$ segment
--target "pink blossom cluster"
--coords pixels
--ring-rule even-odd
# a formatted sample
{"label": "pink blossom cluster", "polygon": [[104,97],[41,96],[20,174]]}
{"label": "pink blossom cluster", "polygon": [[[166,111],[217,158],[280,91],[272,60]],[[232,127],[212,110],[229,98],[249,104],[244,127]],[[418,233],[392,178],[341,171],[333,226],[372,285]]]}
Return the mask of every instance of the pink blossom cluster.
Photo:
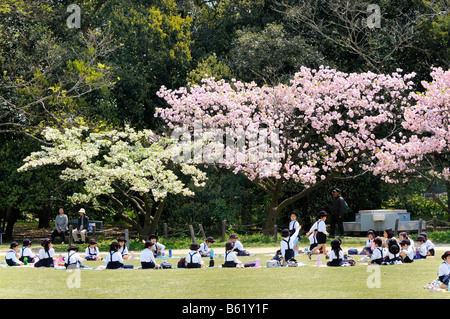
{"label": "pink blossom cluster", "polygon": [[[163,86],[158,92],[158,96],[165,99],[169,106],[165,108],[158,108],[155,115],[164,119],[170,129],[181,127],[192,127],[194,122],[201,121],[203,127],[246,131],[246,135],[257,139],[260,128],[268,128],[270,132],[277,132],[280,145],[277,154],[271,154],[270,159],[261,158],[256,162],[248,160],[254,152],[250,143],[246,143],[244,149],[235,151],[235,156],[222,159],[220,163],[236,173],[244,173],[250,180],[270,178],[296,181],[308,186],[335,174],[350,174],[358,167],[379,174],[387,174],[397,170],[409,170],[409,163],[398,159],[399,155],[407,151],[403,145],[409,145],[415,153],[407,156],[419,160],[423,155],[422,146],[414,143],[427,143],[426,153],[432,149],[448,149],[449,134],[448,125],[443,127],[445,115],[448,123],[448,92],[442,96],[442,90],[448,83],[448,72],[434,70],[434,83],[423,83],[427,90],[425,94],[412,93],[414,73],[401,75],[402,69],[388,75],[371,73],[346,73],[322,66],[317,70],[302,67],[288,84],[258,87],[255,83],[244,83],[234,80],[229,83],[223,80],[217,81],[213,78],[204,79],[201,84],[170,90]],[[429,138],[400,135],[403,130],[410,130],[417,133],[432,132],[438,135]],[[423,119],[429,107],[437,107],[430,120]],[[269,144],[262,151],[260,144],[258,150],[267,155],[274,151]],[[438,103],[446,106],[439,111]],[[437,120],[437,112],[443,117]]]}

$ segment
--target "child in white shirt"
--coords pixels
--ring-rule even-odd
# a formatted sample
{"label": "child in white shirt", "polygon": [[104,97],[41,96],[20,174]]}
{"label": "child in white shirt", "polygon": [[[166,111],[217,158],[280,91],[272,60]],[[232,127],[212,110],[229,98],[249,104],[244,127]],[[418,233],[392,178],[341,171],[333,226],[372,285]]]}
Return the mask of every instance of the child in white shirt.
{"label": "child in white shirt", "polygon": [[427,234],[425,233],[418,234],[424,237],[426,242],[425,241],[427,248],[428,251],[427,256],[435,256],[435,249],[434,251],[435,246],[428,238]]}
{"label": "child in white shirt", "polygon": [[10,245],[10,252],[9,250],[5,257],[6,263],[10,266],[18,266],[23,265],[23,261],[22,263],[17,257],[18,256],[19,244],[16,242],[12,242]]}
{"label": "child in white shirt", "polygon": [[210,249],[211,245],[215,242],[215,239],[212,237],[208,237],[205,242],[200,245],[199,249],[199,253],[204,257],[208,257],[210,254]]}
{"label": "child in white shirt", "polygon": [[[290,220],[291,220],[289,224],[289,230],[291,237],[296,231],[299,226],[301,230],[301,225],[299,224],[298,219],[299,216],[297,212],[293,211],[290,214]],[[294,248],[295,255],[297,255],[299,250],[298,240],[299,242],[300,238],[300,235],[298,231],[297,236],[294,242],[295,247]]]}
{"label": "child in white shirt", "polygon": [[371,259],[368,263],[370,264],[374,264],[381,265],[384,261],[385,255],[384,257],[383,242],[381,239],[382,238],[375,238],[374,240],[374,244],[375,248],[372,254]]}
{"label": "child in white shirt", "polygon": [[331,249],[329,261],[327,262],[327,266],[331,267],[335,267],[340,266],[343,264],[345,256],[341,248],[341,243],[339,239],[334,239],[331,243]]}
{"label": "child in white shirt", "polygon": [[202,257],[198,251],[200,246],[196,243],[192,243],[190,247],[190,251],[187,255],[185,259],[186,264],[186,268],[200,268],[204,266],[204,261],[203,263]]}
{"label": "child in white shirt", "polygon": [[289,229],[283,229],[281,233],[281,235],[283,238],[280,243],[280,248],[281,254],[283,258],[283,264],[286,265],[289,260],[294,259],[295,255],[294,247],[297,240],[298,233],[300,229],[300,225],[297,224],[295,232],[291,235]]}
{"label": "child in white shirt", "polygon": [[122,255],[122,258],[125,259],[130,259],[131,257],[130,255],[129,257],[128,249],[126,245],[126,241],[124,237],[120,237],[118,240],[119,245],[120,243],[119,251]]}
{"label": "child in white shirt", "polygon": [[402,249],[400,252],[400,256],[402,257],[404,263],[412,263],[414,260],[414,251],[411,246],[410,243],[409,239],[403,239],[400,244],[400,245]]}
{"label": "child in white shirt", "polygon": [[236,267],[240,267],[242,266],[242,262],[238,260],[237,256],[236,255],[233,251],[233,243],[229,241],[225,243],[225,249],[224,264],[221,266],[224,267],[232,267],[230,268]]}
{"label": "child in white shirt", "polygon": [[[329,235],[327,231],[326,230],[326,226],[325,222],[327,217],[327,213],[323,211],[322,210],[319,214],[319,218],[313,225],[310,229],[306,236],[308,236],[316,230],[317,230],[316,236],[318,245],[311,251],[308,251],[308,256],[311,260],[311,254],[315,254],[318,250],[322,249],[325,254],[326,252],[326,244],[327,236]],[[328,257],[328,255],[325,256]]]}
{"label": "child in white shirt", "polygon": [[141,253],[140,257],[142,269],[148,269],[159,268],[159,265],[156,263],[153,252],[151,248],[154,244],[154,243],[150,241],[146,241],[144,244],[144,249]]}
{"label": "child in white shirt", "polygon": [[440,288],[443,289],[448,289],[448,287],[450,280],[450,251],[446,251],[441,257],[442,258],[444,262],[440,265],[438,272],[438,278],[441,283]]}
{"label": "child in white shirt", "polygon": [[418,236],[417,241],[418,242],[420,246],[415,250],[419,252],[419,255],[420,259],[424,259],[427,257],[428,253],[428,249],[426,244],[426,240],[425,237],[421,236]]}
{"label": "child in white shirt", "polygon": [[31,250],[31,240],[27,239],[26,238],[23,242],[23,246],[21,250],[21,257],[18,259],[23,262],[24,262],[25,258],[27,258],[27,262],[30,263],[34,263],[38,261],[38,256],[34,254],[33,253]]}
{"label": "child in white shirt", "polygon": [[79,254],[78,253],[78,249],[76,246],[72,245],[67,249],[68,252],[65,258],[65,263],[66,269],[79,269],[81,266],[83,260]]}
{"label": "child in white shirt", "polygon": [[164,252],[165,246],[157,241],[158,240],[158,236],[153,234],[149,236],[149,240],[155,244],[151,247],[155,257],[164,255]]}
{"label": "child in white shirt", "polygon": [[99,248],[96,246],[97,244],[96,240],[92,238],[92,239],[89,240],[89,244],[86,249],[85,252],[85,259],[88,260],[100,260],[101,262],[102,258],[100,256]]}
{"label": "child in white shirt", "polygon": [[38,256],[39,260],[35,263],[34,267],[54,267],[54,262],[53,257],[55,252],[53,248],[53,245],[50,239],[46,238],[48,239],[43,240],[42,247],[39,251]]}

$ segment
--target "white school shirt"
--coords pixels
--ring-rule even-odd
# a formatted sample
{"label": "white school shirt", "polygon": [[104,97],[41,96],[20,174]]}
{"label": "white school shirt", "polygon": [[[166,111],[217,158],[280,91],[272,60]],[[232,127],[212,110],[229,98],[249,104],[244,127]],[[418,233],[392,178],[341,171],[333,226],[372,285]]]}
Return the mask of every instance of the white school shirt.
{"label": "white school shirt", "polygon": [[203,264],[203,261],[201,255],[196,251],[192,251],[188,253],[186,257],[186,262],[189,263],[194,263]]}
{"label": "white school shirt", "polygon": [[426,244],[427,248],[427,250],[433,249],[435,246],[430,240],[427,240],[425,244]]}
{"label": "white school shirt", "polygon": [[317,239],[315,235],[314,234],[313,232],[308,238],[309,238],[310,244],[310,245],[315,244],[317,243]]}
{"label": "white school shirt", "polygon": [[294,249],[294,242],[297,237],[300,228],[297,228],[297,229],[293,235],[289,237],[284,238],[281,240],[280,247],[281,253],[283,257],[284,260],[285,256],[285,252],[287,248],[288,250],[288,244],[289,242],[289,247],[290,249]]}
{"label": "white school shirt", "polygon": [[239,240],[236,239],[236,240],[233,245],[233,249],[237,249],[236,248],[240,250],[240,251],[244,250],[244,248],[242,244]]}
{"label": "white school shirt", "polygon": [[450,264],[449,264],[445,261],[440,265],[438,273],[438,277],[440,277],[446,275],[450,275]]}
{"label": "white school shirt", "polygon": [[85,251],[85,255],[88,256],[99,256],[99,249],[96,245],[94,248],[92,248],[89,246],[88,246]]}
{"label": "white school shirt", "polygon": [[384,251],[382,247],[375,247],[374,251],[373,251],[371,259],[373,260],[375,259],[379,259],[384,257]]}
{"label": "white school shirt", "polygon": [[46,253],[44,248],[41,248],[39,251],[38,255],[39,259],[52,258],[54,257],[55,252],[53,248],[49,249],[48,254],[47,251]]}
{"label": "white school shirt", "polygon": [[300,226],[297,220],[293,220],[295,221],[290,221],[289,226],[289,231],[295,230],[297,227],[297,225]]}
{"label": "white school shirt", "polygon": [[336,256],[335,252],[333,251],[335,250],[331,250],[330,255],[330,261],[334,260],[335,259],[339,259],[344,260],[344,254],[342,250],[340,251],[339,252],[339,256]]}
{"label": "white school shirt", "polygon": [[233,261],[237,263],[241,263],[240,262],[237,257],[235,253],[232,251],[230,250],[225,252],[225,257],[224,255],[225,262],[229,261]]}
{"label": "white school shirt", "polygon": [[419,248],[419,252],[421,256],[426,256],[428,252],[428,249],[426,243],[423,243]]}
{"label": "white school shirt", "polygon": [[154,255],[151,249],[147,248],[145,248],[141,253],[140,258],[141,262],[152,262],[156,264],[156,262],[154,256]]}
{"label": "white school shirt", "polygon": [[157,248],[161,254],[164,251],[165,247],[164,245],[157,242],[155,242],[155,244],[151,246],[152,250],[154,254],[157,254]]}
{"label": "white school shirt", "polygon": [[210,249],[206,243],[207,242],[205,242],[201,244],[199,248],[199,253],[201,254],[205,253],[208,254]]}
{"label": "white school shirt", "polygon": [[119,252],[113,252],[111,258],[111,251],[109,251],[106,256],[105,261],[105,267],[111,260],[111,262],[116,261],[120,261],[118,262],[123,263],[123,259],[121,253]]}
{"label": "white school shirt", "polygon": [[414,259],[414,253],[415,255],[414,251],[411,246],[407,246],[407,248],[406,249],[402,249],[402,250],[406,255],[408,257],[412,260]]}
{"label": "white school shirt", "polygon": [[364,247],[371,247],[371,246],[373,242],[373,240],[372,239],[368,239],[366,242],[366,246]]}
{"label": "white school shirt", "polygon": [[12,249],[6,254],[5,259],[13,259],[11,260],[17,264],[20,264],[21,263],[17,258],[17,253]]}
{"label": "white school shirt", "polygon": [[321,220],[323,219],[318,219],[313,225],[309,231],[309,232],[313,232],[316,228],[318,231],[319,232],[323,232],[321,233],[327,234],[325,221]]}
{"label": "white school shirt", "polygon": [[21,257],[25,257],[32,258],[36,257],[32,252],[30,248],[28,247],[22,247],[21,250]]}
{"label": "white school shirt", "polygon": [[126,244],[124,244],[124,246],[119,247],[119,252],[120,252],[122,256],[128,255],[128,250]]}
{"label": "white school shirt", "polygon": [[[83,261],[83,260],[78,253],[73,251],[69,251],[67,254],[65,259],[66,263],[72,265],[77,264],[78,267]],[[70,255],[70,259],[69,257]]]}

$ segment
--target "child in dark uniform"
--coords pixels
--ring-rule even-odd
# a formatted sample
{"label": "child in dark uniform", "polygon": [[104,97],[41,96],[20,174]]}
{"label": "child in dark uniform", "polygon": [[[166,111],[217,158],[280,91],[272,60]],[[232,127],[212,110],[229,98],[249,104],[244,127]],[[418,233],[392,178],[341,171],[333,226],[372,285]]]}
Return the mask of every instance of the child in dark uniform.
{"label": "child in dark uniform", "polygon": [[23,265],[23,261],[22,263],[17,257],[19,248],[18,246],[20,245],[16,242],[12,242],[10,245],[10,252],[9,250],[5,257],[6,263],[10,266],[18,266]]}
{"label": "child in dark uniform", "polygon": [[42,246],[42,247],[39,252],[39,260],[35,263],[34,267],[54,267],[54,265],[53,256],[55,252],[53,248],[53,244],[49,238],[48,238],[43,241]]}
{"label": "child in dark uniform", "polygon": [[27,258],[27,262],[30,263],[34,263],[38,261],[38,256],[34,255],[31,250],[31,245],[32,241],[28,239],[25,239],[23,242],[23,246],[21,250],[21,257],[18,259],[22,262],[24,262],[25,258]]}
{"label": "child in dark uniform", "polygon": [[234,268],[242,265],[242,262],[238,260],[236,255],[233,251],[233,244],[231,241],[227,241],[225,245],[225,249],[224,264],[223,263],[222,267],[229,267]]}

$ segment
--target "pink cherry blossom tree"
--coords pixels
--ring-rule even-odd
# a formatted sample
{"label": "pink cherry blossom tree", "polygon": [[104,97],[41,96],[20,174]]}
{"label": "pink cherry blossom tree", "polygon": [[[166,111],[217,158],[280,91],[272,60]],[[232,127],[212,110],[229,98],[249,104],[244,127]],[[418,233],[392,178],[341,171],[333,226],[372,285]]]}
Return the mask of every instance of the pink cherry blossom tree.
{"label": "pink cherry blossom tree", "polygon": [[[333,180],[354,178],[367,172],[375,170],[380,159],[377,155],[388,142],[399,137],[403,112],[410,107],[411,99],[409,93],[414,83],[410,81],[414,74],[401,75],[401,70],[389,75],[372,73],[348,74],[324,67],[314,71],[303,66],[288,85],[282,84],[273,87],[265,86],[260,87],[253,83],[244,83],[234,80],[229,83],[212,78],[206,79],[199,85],[172,90],[162,87],[157,94],[168,102],[168,108],[158,108],[155,115],[165,120],[169,128],[174,130],[180,127],[193,129],[194,123],[200,123],[204,129],[221,129],[224,133],[224,155],[215,163],[228,168],[237,174],[243,174],[270,196],[265,233],[271,233],[278,215],[292,204]],[[279,196],[289,180],[303,185],[300,192],[287,198]],[[250,143],[262,139],[273,143]],[[236,132],[244,132],[245,142],[240,142],[243,136]]]}
{"label": "pink cherry blossom tree", "polygon": [[400,134],[386,143],[376,155],[379,161],[373,173],[381,174],[386,181],[395,182],[405,181],[412,176],[428,180],[428,190],[432,195],[435,201],[446,211],[450,214],[450,200],[446,205],[432,190],[433,183],[439,180],[446,184],[448,198],[450,190],[450,71],[436,68],[431,72],[432,82],[421,82],[426,91],[422,93],[411,92],[410,98],[416,102],[404,110],[402,125],[406,134]]}

